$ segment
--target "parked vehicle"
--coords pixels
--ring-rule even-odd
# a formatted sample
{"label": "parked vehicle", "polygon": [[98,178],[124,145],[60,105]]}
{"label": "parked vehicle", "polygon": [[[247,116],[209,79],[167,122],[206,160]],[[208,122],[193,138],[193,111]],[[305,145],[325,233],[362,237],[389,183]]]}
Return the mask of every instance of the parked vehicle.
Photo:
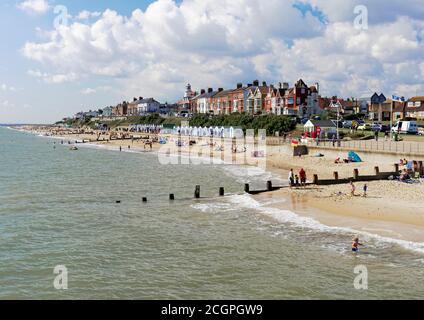
{"label": "parked vehicle", "polygon": [[390,131],[391,128],[390,125],[384,125],[384,123],[381,127],[381,131],[380,129],[381,132],[386,132]]}
{"label": "parked vehicle", "polygon": [[308,118],[305,118],[301,119],[301,124],[303,124],[303,125],[307,123],[309,120]]}
{"label": "parked vehicle", "polygon": [[347,121],[343,121],[343,128],[349,128],[349,130],[352,126],[352,121],[350,120],[345,120]]}
{"label": "parked vehicle", "polygon": [[373,123],[371,126],[371,130],[374,131],[382,131],[382,126],[384,126],[380,123]]}
{"label": "parked vehicle", "polygon": [[337,124],[335,125],[339,128],[343,128],[343,121],[341,120],[332,120],[334,124]]}
{"label": "parked vehicle", "polygon": [[418,134],[420,135],[424,135],[424,128],[423,127],[419,127],[418,130]]}
{"label": "parked vehicle", "polygon": [[368,123],[364,123],[364,124],[359,125],[357,129],[360,130],[364,131],[365,130],[371,130],[372,126]]}
{"label": "parked vehicle", "polygon": [[395,133],[413,134],[417,134],[418,132],[418,123],[415,121],[400,121],[396,123],[396,125],[391,128],[391,131]]}

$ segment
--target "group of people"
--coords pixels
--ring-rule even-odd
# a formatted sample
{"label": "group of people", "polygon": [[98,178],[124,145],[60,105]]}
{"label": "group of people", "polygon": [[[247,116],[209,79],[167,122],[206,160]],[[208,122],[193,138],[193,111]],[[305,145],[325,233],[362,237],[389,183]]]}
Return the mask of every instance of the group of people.
{"label": "group of people", "polygon": [[302,167],[298,174],[295,174],[293,169],[290,170],[288,178],[290,187],[297,187],[301,186],[305,187],[307,179],[306,172]]}
{"label": "group of people", "polygon": [[334,163],[336,164],[349,163],[353,162],[352,159],[348,158],[346,158],[342,160],[341,159],[340,157],[339,157],[335,159]]}
{"label": "group of people", "polygon": [[[354,183],[352,182],[354,181],[350,181],[349,185],[350,189],[350,193],[352,197],[356,196],[356,187]],[[367,197],[368,190],[368,186],[369,185],[365,184],[363,186],[363,197]]]}

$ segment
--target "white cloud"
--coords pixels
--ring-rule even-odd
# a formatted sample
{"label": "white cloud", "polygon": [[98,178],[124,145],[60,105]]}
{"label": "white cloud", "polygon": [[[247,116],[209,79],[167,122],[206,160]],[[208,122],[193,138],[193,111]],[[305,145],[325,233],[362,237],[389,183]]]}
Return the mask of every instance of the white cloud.
{"label": "white cloud", "polygon": [[65,74],[52,74],[44,72],[42,72],[39,70],[30,70],[26,73],[31,76],[39,79],[48,84],[60,84],[68,82],[72,82],[78,79],[79,77],[74,73],[73,72]]}
{"label": "white cloud", "polygon": [[91,12],[92,11],[82,10],[75,18],[78,20],[88,20],[89,18],[93,18],[100,17],[102,13],[97,11]]}
{"label": "white cloud", "polygon": [[0,85],[0,89],[3,91],[8,92],[16,92],[17,90],[16,88],[12,86],[8,86],[8,85],[4,83]]}
{"label": "white cloud", "polygon": [[14,104],[7,100],[3,100],[5,101],[1,101],[0,104],[2,107],[6,108],[10,108],[14,107]]}
{"label": "white cloud", "polygon": [[100,87],[92,88],[87,88],[80,90],[81,94],[85,95],[89,95],[101,92],[104,92],[112,90],[112,88],[108,86],[98,86]]}
{"label": "white cloud", "polygon": [[[232,87],[239,81],[249,82],[256,78],[275,82],[282,81],[293,82],[302,76],[308,83],[319,81],[325,94],[338,94],[346,96],[368,94],[373,90],[393,91],[412,82],[420,87],[423,77],[409,77],[405,74],[415,71],[422,74],[424,69],[422,60],[423,44],[419,39],[424,33],[424,19],[418,14],[423,10],[418,0],[395,0],[393,5],[386,3],[378,12],[376,4],[369,5],[370,29],[361,31],[353,27],[353,7],[360,2],[356,0],[346,0],[335,6],[335,0],[303,0],[320,9],[328,18],[328,23],[324,24],[310,12],[303,13],[294,7],[296,0],[185,0],[179,5],[170,0],[160,0],[151,4],[144,12],[137,8],[129,18],[107,9],[91,23],[87,20],[93,14],[87,11],[79,13],[82,20],[52,31],[47,40],[26,43],[22,51],[26,57],[51,68],[53,74],[33,74],[47,82],[56,83],[80,79],[76,75],[105,78],[118,84],[126,96],[154,96],[164,99],[176,98],[180,95],[185,83],[189,81],[198,88],[210,86],[218,87]],[[398,7],[398,13],[390,15]]]}
{"label": "white cloud", "polygon": [[44,0],[27,0],[18,4],[18,8],[28,13],[32,13],[39,14],[46,13],[50,8],[48,1]]}

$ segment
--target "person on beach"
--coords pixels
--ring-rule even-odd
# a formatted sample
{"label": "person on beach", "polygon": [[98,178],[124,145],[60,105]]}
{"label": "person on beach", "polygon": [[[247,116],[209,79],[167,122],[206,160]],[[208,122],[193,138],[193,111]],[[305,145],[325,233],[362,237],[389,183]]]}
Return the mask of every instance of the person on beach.
{"label": "person on beach", "polygon": [[367,197],[367,194],[368,188],[367,184],[364,184],[363,189],[363,197]]}
{"label": "person on beach", "polygon": [[299,180],[299,176],[297,175],[295,175],[295,186],[298,187],[300,186]]}
{"label": "person on beach", "polygon": [[122,147],[120,145],[119,149],[121,153],[122,151]]}
{"label": "person on beach", "polygon": [[307,176],[306,178],[306,172],[302,167],[301,170],[300,169],[299,174],[301,186],[305,187],[306,185]]}
{"label": "person on beach", "polygon": [[295,182],[294,177],[294,172],[292,168],[289,173],[289,174],[288,178],[290,187],[293,187]]}
{"label": "person on beach", "polygon": [[359,250],[359,246],[362,246],[363,244],[359,242],[359,237],[355,237],[354,239],[353,237],[352,244],[352,252],[358,252]]}
{"label": "person on beach", "polygon": [[353,182],[354,181],[350,181],[350,185],[351,195],[353,198],[355,195],[356,188]]}

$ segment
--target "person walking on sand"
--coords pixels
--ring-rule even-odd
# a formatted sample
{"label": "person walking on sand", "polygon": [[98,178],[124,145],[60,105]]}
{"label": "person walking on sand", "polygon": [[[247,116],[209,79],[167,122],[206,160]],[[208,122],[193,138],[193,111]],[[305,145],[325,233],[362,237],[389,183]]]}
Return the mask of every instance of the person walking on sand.
{"label": "person walking on sand", "polygon": [[294,173],[293,169],[291,169],[288,176],[289,184],[290,188],[294,186],[295,181],[294,178]]}
{"label": "person walking on sand", "polygon": [[119,147],[120,152],[122,152],[122,146]]}
{"label": "person walking on sand", "polygon": [[299,174],[301,186],[305,187],[306,185],[306,181],[307,179],[305,170],[302,167],[301,170],[300,169]]}
{"label": "person walking on sand", "polygon": [[368,188],[367,184],[364,184],[363,189],[363,197],[367,197],[367,194]]}
{"label": "person walking on sand", "polygon": [[353,198],[355,195],[356,188],[353,182],[354,181],[350,181],[350,185],[351,195]]}
{"label": "person walking on sand", "polygon": [[358,252],[359,250],[359,246],[362,246],[363,244],[359,242],[359,237],[354,237],[352,241],[352,252]]}

